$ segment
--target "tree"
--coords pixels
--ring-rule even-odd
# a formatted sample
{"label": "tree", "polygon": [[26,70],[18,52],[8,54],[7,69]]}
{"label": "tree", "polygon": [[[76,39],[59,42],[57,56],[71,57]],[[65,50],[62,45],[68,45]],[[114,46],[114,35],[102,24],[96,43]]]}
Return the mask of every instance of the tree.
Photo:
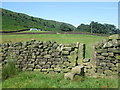
{"label": "tree", "polygon": [[51,28],[55,28],[55,25],[51,24],[53,25],[50,25]]}
{"label": "tree", "polygon": [[78,30],[84,32],[90,32],[90,26],[88,25],[82,24],[78,26],[77,29]]}
{"label": "tree", "polygon": [[118,29],[117,30],[116,26],[109,24],[104,24],[105,29],[107,32],[108,33],[113,34],[117,33]]}
{"label": "tree", "polygon": [[64,23],[60,25],[60,29],[63,31],[72,31],[72,29],[66,24]]}

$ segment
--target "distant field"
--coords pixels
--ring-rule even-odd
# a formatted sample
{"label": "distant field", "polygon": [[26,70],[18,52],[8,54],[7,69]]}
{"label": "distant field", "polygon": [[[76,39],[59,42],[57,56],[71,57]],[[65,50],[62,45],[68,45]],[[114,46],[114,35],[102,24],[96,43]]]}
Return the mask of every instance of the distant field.
{"label": "distant field", "polygon": [[36,32],[34,33],[39,32],[51,32],[49,31],[24,31],[20,32],[16,32],[18,33],[22,33],[31,32]]}
{"label": "distant field", "polygon": [[2,30],[4,29],[0,30],[1,31],[7,31],[5,32],[13,31],[17,31],[22,30],[27,28],[21,28],[19,29],[6,29]]}
{"label": "distant field", "polygon": [[26,34],[22,34],[18,35],[2,35],[0,37],[2,36],[2,41],[0,43],[5,43],[13,41],[11,42],[16,42],[23,41],[21,42],[33,39],[45,41],[47,40],[51,40],[52,42],[52,40],[57,42],[58,43],[77,43],[75,42],[85,43],[86,45],[86,57],[90,57],[90,48],[91,44],[93,44],[97,42],[101,42],[99,41],[108,38],[106,37],[98,36],[88,35],[74,34],[29,34],[31,35]]}

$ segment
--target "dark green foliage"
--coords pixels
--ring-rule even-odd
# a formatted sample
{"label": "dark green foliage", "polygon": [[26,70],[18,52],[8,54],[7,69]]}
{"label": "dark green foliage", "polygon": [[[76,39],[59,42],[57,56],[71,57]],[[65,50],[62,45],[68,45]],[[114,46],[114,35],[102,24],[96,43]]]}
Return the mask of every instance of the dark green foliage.
{"label": "dark green foliage", "polygon": [[96,33],[103,34],[115,34],[119,32],[120,30],[115,27],[114,25],[110,24],[103,24],[96,22],[92,21],[89,25],[87,24],[82,24],[77,27],[78,32],[79,31],[86,32]]}
{"label": "dark green foliage", "polygon": [[83,32],[90,32],[90,26],[88,25],[82,24],[78,26],[77,29],[78,30],[82,31]]}
{"label": "dark green foliage", "polygon": [[60,25],[60,29],[63,31],[72,31],[72,29],[66,24],[64,23]]}
{"label": "dark green foliage", "polygon": [[[61,26],[62,22],[59,22],[51,20],[47,20],[35,17],[29,16],[25,14],[13,12],[8,10],[2,9],[0,9],[1,12],[2,10],[2,30],[5,31],[22,30],[20,29],[22,29],[37,28],[42,30],[45,31],[61,31],[60,24]],[[69,25],[71,30],[75,29],[76,28],[72,25]]]}

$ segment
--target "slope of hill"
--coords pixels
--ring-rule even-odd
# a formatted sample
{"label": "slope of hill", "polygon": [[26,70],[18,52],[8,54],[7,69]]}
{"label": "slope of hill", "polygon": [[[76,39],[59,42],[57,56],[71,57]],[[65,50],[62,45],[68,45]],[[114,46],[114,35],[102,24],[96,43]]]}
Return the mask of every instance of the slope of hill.
{"label": "slope of hill", "polygon": [[[25,29],[32,28],[36,28],[41,29],[47,31],[59,31],[61,30],[61,26],[63,23],[64,22],[60,22],[51,20],[47,20],[40,18],[30,16],[22,13],[18,13],[8,10],[0,8],[0,12],[2,12],[2,30],[5,31],[11,31]],[[66,24],[71,30],[75,30],[76,29],[73,25],[65,23],[63,24]]]}

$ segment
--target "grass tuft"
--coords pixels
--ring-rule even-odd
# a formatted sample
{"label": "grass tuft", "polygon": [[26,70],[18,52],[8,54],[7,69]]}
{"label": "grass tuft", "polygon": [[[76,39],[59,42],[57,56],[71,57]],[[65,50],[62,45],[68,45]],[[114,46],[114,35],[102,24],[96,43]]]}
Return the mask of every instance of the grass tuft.
{"label": "grass tuft", "polygon": [[18,73],[17,69],[15,67],[15,62],[12,57],[11,55],[9,56],[8,57],[7,64],[4,65],[2,69],[2,79],[4,80],[8,78],[8,77],[12,77]]}

